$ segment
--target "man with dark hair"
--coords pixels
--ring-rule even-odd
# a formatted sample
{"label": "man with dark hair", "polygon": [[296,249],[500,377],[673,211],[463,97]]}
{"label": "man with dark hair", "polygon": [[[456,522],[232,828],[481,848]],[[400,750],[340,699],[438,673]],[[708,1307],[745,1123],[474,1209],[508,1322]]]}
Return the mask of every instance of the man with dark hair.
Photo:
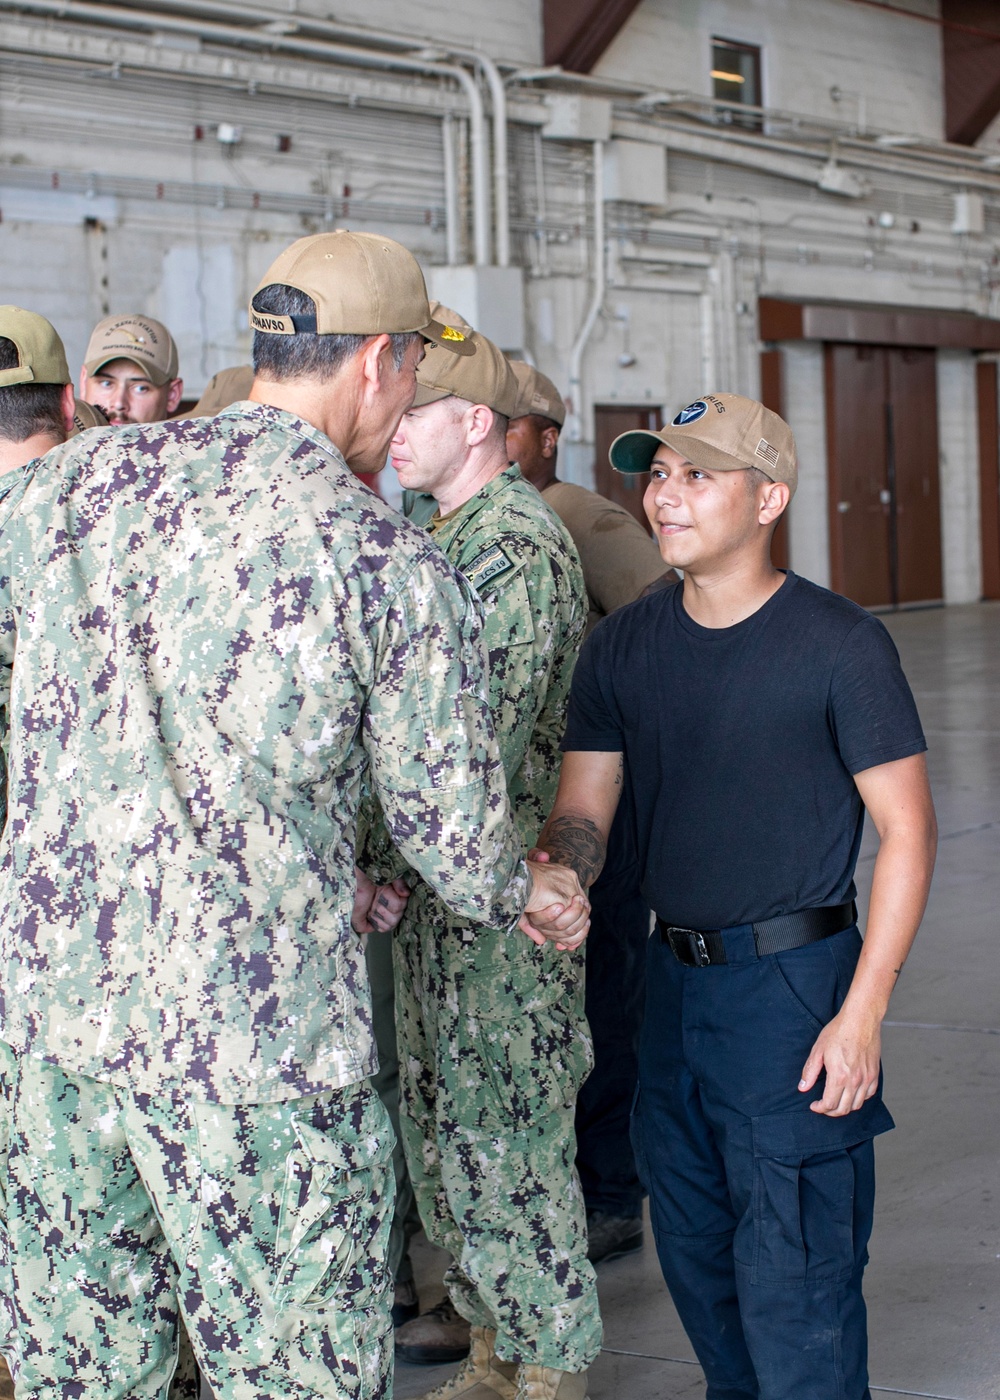
{"label": "man with dark hair", "polygon": [[[601,1327],[594,1274],[586,1258],[585,1216],[574,1166],[573,1105],[591,1059],[583,1009],[583,955],[511,940],[499,927],[475,927],[445,907],[423,881],[415,889],[393,943],[403,1141],[426,1234],[453,1256],[446,1277],[452,1307],[471,1324],[471,1356],[460,1371],[425,1400],[585,1400],[587,1369],[600,1347]],[[517,825],[526,844],[533,844],[555,793],[567,693],[585,621],[586,596],[576,551],[558,519],[508,461],[505,430],[518,393],[506,358],[488,339],[473,332],[476,356],[460,360],[433,349],[417,371],[418,391],[392,442],[392,461],[402,486],[429,493],[439,505],[427,528],[476,591],[483,609],[492,713]]]}
{"label": "man with dark hair", "polygon": [[[623,804],[609,835],[606,864],[591,891],[591,931],[586,944],[586,1015],[594,1045],[594,1068],[580,1091],[576,1105],[577,1163],[587,1211],[589,1259],[595,1264],[614,1259],[643,1247],[643,1189],[638,1177],[628,1128],[638,1071],[638,1048],[645,994],[645,955],[651,912],[641,893],[634,841]],[[628,510],[594,491],[557,479],[557,447],[565,417],[565,403],[555,384],[534,366],[515,360],[510,364],[519,388],[507,435],[507,453],[566,526],[579,552],[589,604],[587,635],[604,618],[664,578],[664,565],[654,540]]]}
{"label": "man with dark hair", "polygon": [[[934,862],[936,829],[919,718],[890,636],[879,621],[851,602],[771,565],[770,537],[798,481],[795,443],[788,425],[757,401],[719,392],[690,403],[661,432],[626,432],[610,448],[616,470],[651,476],[643,500],[665,563],[683,571],[684,581],[615,612],[588,639],[574,677],[559,795],[539,845],[590,883],[599,870],[627,763],[644,893],[658,917],[648,948],[647,995],[633,1136],[664,1277],[704,1370],[709,1400],[868,1400],[867,1335],[862,1283],[874,1203],[874,1137],[894,1126],[881,1098],[880,1027],[921,918]],[[866,808],[880,838],[864,942],[857,927],[854,876]]]}
{"label": "man with dark hair", "polygon": [[0,310],[0,475],[7,475],[63,442],[74,430],[75,399],[63,344],[53,326],[41,316],[14,306],[2,306]]}
{"label": "man with dark hair", "polygon": [[166,419],[178,409],[183,392],[183,382],[179,375],[177,347],[168,329],[159,321],[140,313],[107,316],[95,327],[87,347],[79,381],[80,397],[103,410],[111,424],[152,423]]}
{"label": "man with dark hair", "polygon": [[376,886],[354,868],[355,827],[362,786],[376,793],[392,840],[456,913],[474,922],[575,943],[586,934],[586,904],[570,871],[527,866],[510,813],[488,708],[477,617],[469,590],[431,541],[382,504],[353,474],[382,467],[426,340],[471,348],[431,320],[420,267],[403,247],[377,235],[335,232],[298,240],[265,273],[251,312],[257,373],[250,398],[216,416],[89,434],[28,469],[0,511],[0,712],[8,739],[7,818],[0,850],[0,1036],[13,1066],[0,1112],[5,1149],[0,1296],[11,1301],[10,1361],[25,1394],[75,1392],[121,1400],[162,1396],[175,1366],[179,1308],[207,1383],[220,1398],[380,1400],[392,1384],[385,1240],[392,1197],[389,1120],[367,1081],[375,1065],[361,933],[399,918],[405,892]]}

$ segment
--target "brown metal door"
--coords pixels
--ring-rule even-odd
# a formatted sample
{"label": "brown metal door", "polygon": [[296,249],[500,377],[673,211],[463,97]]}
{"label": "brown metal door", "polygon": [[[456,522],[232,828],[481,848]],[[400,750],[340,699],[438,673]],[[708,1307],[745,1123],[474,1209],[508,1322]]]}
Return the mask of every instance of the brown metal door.
{"label": "brown metal door", "polygon": [[624,506],[648,531],[649,527],[643,508],[643,497],[649,478],[645,474],[625,475],[612,470],[609,460],[610,445],[619,434],[635,429],[658,429],[663,424],[659,409],[646,406],[595,405],[595,489],[602,495]]}
{"label": "brown metal door", "polygon": [[[767,408],[784,418],[783,358],[781,350],[774,349],[762,351],[760,357],[761,401]],[[789,567],[789,505],[782,514],[772,535],[771,544],[771,559],[776,568],[785,569]]]}
{"label": "brown metal door", "polygon": [[887,606],[895,602],[889,526],[891,499],[888,466],[887,362],[884,348],[860,345],[826,345],[826,410],[828,447],[831,574],[833,588],[866,607]]}
{"label": "brown metal door", "polygon": [[980,480],[980,505],[983,572],[982,596],[986,599],[1000,599],[1000,392],[998,388],[997,364],[993,361],[984,361],[976,365]]}
{"label": "brown metal door", "polygon": [[936,393],[936,355],[934,350],[902,348],[886,351],[888,373],[889,485],[895,515],[890,520],[890,545],[895,558],[896,583],[893,601],[902,604],[939,600],[943,597],[939,475],[939,456]]}

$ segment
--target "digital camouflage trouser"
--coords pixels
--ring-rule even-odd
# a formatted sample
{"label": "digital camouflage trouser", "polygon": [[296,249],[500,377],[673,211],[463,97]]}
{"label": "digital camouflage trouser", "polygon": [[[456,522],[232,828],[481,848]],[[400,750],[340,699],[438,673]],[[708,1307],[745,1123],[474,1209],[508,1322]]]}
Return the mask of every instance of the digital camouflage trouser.
{"label": "digital camouflage trouser", "polygon": [[218,1105],[139,1095],[12,1054],[4,1046],[0,1063],[0,1344],[14,1373],[18,1399],[78,1395],[127,1400],[167,1397],[178,1360],[178,1305],[202,1370],[218,1400],[283,1400],[287,1397],[330,1397],[334,1400],[381,1400],[391,1394],[390,1283],[384,1261],[393,1194],[390,1127],[379,1099],[366,1083],[280,1104]]}
{"label": "digital camouflage trouser", "polygon": [[536,948],[520,931],[504,934],[484,929],[459,930],[435,921],[418,891],[394,942],[403,1139],[421,1217],[428,1236],[453,1256],[446,1280],[455,1308],[474,1325],[496,1328],[499,1356],[572,1372],[584,1371],[600,1349],[601,1327],[594,1272],[588,1261],[585,1210],[575,1165],[574,1106],[577,1092],[591,1065],[590,1043],[583,1011],[583,955]]}

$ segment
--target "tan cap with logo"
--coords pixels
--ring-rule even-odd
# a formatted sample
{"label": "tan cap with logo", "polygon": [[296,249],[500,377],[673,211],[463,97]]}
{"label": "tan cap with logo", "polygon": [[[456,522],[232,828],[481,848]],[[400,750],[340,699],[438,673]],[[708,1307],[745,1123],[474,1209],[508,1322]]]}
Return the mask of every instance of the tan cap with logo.
{"label": "tan cap with logo", "polygon": [[100,408],[80,399],[75,399],[73,421],[73,430],[70,436],[74,436],[90,429],[109,426],[109,420]]}
{"label": "tan cap with logo", "polygon": [[155,386],[160,387],[178,377],[178,353],[173,339],[166,327],[159,321],[141,314],[126,314],[106,317],[95,328],[91,336],[84,359],[84,367],[88,375],[92,375],[105,365],[116,359],[125,359],[137,365]]}
{"label": "tan cap with logo", "polygon": [[37,314],[12,305],[0,306],[0,337],[8,339],[15,345],[18,353],[18,365],[0,370],[0,387],[32,383],[64,385],[71,382],[65,350],[60,337],[48,320]]}
{"label": "tan cap with logo", "polygon": [[669,425],[655,432],[648,430],[632,430],[617,437],[610,448],[611,465],[620,472],[629,474],[649,471],[658,446],[665,445],[684,456],[695,465],[710,471],[728,471],[756,468],[773,481],[787,483],[793,495],[797,484],[797,460],[794,436],[784,420],[760,403],[741,396],[721,393],[705,395],[680,411]]}
{"label": "tan cap with logo", "polygon": [[444,325],[460,331],[467,335],[471,334],[474,328],[460,313],[437,300],[430,302],[430,315],[432,319]]}
{"label": "tan cap with logo", "polygon": [[562,396],[553,382],[533,366],[521,361],[511,361],[511,367],[518,385],[518,399],[511,417],[516,418],[532,415],[538,415],[549,419],[561,426],[565,423],[566,407]]}
{"label": "tan cap with logo", "polygon": [[209,382],[198,401],[185,417],[215,416],[231,404],[247,398],[254,379],[254,371],[250,365],[241,365],[224,369],[216,373]]}
{"label": "tan cap with logo", "polygon": [[472,356],[459,358],[437,347],[430,349],[417,369],[417,385],[412,407],[418,407],[454,396],[476,404],[486,405],[498,414],[510,417],[517,400],[517,382],[507,359],[492,342],[477,332],[472,332],[468,339],[475,352]]}
{"label": "tan cap with logo", "polygon": [[397,241],[378,235],[337,230],[300,238],[284,251],[267,271],[253,294],[272,284],[290,285],[312,298],[316,307],[315,315],[273,314],[249,308],[250,323],[253,330],[282,335],[302,333],[364,335],[418,333],[434,344],[444,346],[460,356],[474,353],[464,332],[432,319],[423,275],[414,256]]}

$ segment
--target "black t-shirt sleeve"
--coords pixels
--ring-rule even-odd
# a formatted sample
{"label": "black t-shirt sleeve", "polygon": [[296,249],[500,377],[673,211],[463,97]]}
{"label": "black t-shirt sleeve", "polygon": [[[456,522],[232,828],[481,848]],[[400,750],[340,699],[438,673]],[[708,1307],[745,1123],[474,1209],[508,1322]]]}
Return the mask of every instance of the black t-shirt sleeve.
{"label": "black t-shirt sleeve", "polygon": [[905,677],[894,643],[882,623],[870,616],[859,621],[846,636],[834,666],[829,697],[830,724],[843,762],[852,776],[873,767],[926,751],[927,747],[912,693]]}
{"label": "black t-shirt sleeve", "polygon": [[609,650],[612,629],[602,622],[584,643],[574,672],[569,702],[567,726],[561,746],[562,751],[624,752],[624,736],[617,705],[612,689]]}

